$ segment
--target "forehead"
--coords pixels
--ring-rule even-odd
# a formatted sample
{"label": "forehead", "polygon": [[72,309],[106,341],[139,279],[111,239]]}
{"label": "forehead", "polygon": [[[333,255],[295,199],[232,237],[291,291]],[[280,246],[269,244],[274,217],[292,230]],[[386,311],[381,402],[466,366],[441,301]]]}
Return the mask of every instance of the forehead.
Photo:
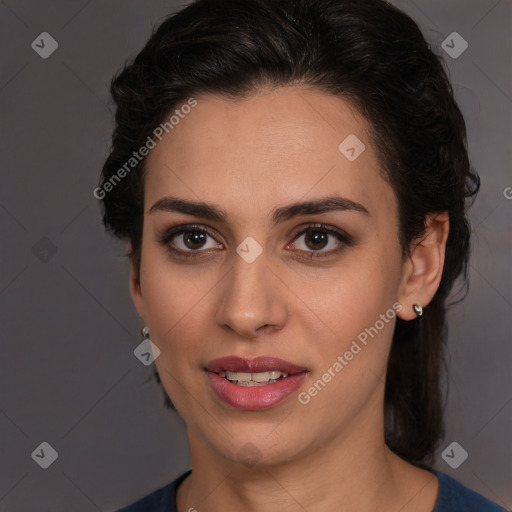
{"label": "forehead", "polygon": [[146,166],[146,209],[166,194],[195,200],[200,199],[222,204],[227,211],[255,216],[268,211],[278,204],[336,193],[365,205],[371,211],[386,202],[388,208],[393,207],[394,195],[382,175],[381,166],[370,138],[370,124],[347,100],[315,90],[308,90],[298,87],[285,87],[269,91],[256,93],[242,99],[229,99],[215,95],[196,96],[197,105],[174,126],[148,155]]}

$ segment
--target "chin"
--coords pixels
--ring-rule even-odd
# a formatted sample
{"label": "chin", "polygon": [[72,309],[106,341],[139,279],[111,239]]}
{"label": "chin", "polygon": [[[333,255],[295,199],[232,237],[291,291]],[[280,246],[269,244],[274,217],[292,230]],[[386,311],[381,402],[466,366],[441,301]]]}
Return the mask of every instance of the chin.
{"label": "chin", "polygon": [[251,468],[255,466],[262,467],[280,466],[286,464],[305,448],[301,444],[300,433],[282,430],[278,433],[275,425],[268,425],[257,433],[255,425],[249,432],[239,429],[229,432],[233,435],[226,434],[222,439],[211,439],[210,444],[229,461]]}

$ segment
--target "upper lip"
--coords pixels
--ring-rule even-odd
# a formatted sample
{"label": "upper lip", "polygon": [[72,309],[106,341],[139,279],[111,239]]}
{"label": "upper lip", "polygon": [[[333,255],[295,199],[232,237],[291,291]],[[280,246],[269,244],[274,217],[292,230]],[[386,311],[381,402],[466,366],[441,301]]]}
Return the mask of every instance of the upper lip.
{"label": "upper lip", "polygon": [[234,356],[229,356],[212,360],[206,365],[206,370],[211,372],[218,373],[222,371],[226,371],[252,373],[257,373],[275,370],[292,375],[304,372],[309,370],[306,368],[281,359],[269,356],[262,356],[250,359]]}

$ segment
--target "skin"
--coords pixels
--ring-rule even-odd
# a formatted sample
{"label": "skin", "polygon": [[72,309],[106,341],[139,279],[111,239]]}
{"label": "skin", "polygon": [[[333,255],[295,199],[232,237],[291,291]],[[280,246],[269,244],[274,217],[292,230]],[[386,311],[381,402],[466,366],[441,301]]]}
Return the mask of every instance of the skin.
{"label": "skin", "polygon": [[[402,306],[399,316],[406,321],[416,319],[412,304],[428,305],[440,283],[448,228],[447,214],[428,217],[426,237],[414,243],[410,257],[403,259],[398,237],[398,213],[395,193],[382,176],[381,166],[369,136],[369,124],[347,101],[309,88],[287,87],[260,91],[237,101],[213,95],[195,96],[199,104],[151,151],[146,162],[145,209],[140,274],[133,268],[130,284],[134,303],[162,354],[155,361],[165,389],[187,425],[193,472],[177,490],[178,512],[241,510],[258,512],[278,509],[282,511],[432,511],[438,491],[437,477],[411,465],[391,453],[384,443],[383,406],[386,365],[394,324],[394,318],[305,406],[296,397],[318,380],[364,329],[372,325],[398,301]],[[311,372],[297,392],[276,406],[262,411],[237,410],[220,401],[212,390],[203,368],[211,359],[235,354],[247,358],[268,354],[308,368]],[[271,210],[289,203],[337,195],[362,204],[369,212],[339,211],[297,216],[273,226],[270,221]],[[207,236],[198,259],[176,257],[159,241],[168,228],[192,223],[208,228],[214,237]],[[175,212],[149,209],[162,197],[168,196],[211,203],[227,212],[227,223]],[[354,242],[347,246],[330,234],[326,245],[308,242],[308,235],[293,235],[310,223],[322,223],[349,233]],[[337,148],[349,134],[355,134],[366,146],[365,152],[351,162]],[[249,264],[235,250],[250,235],[262,247],[262,254]],[[172,240],[177,248],[193,253],[182,233]],[[322,259],[314,255],[341,247],[340,251]]]}

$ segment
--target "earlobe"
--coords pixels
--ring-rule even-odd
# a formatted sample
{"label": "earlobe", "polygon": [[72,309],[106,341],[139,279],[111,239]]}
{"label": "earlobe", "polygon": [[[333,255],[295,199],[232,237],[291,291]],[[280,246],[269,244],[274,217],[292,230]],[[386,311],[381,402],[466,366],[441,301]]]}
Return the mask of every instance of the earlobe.
{"label": "earlobe", "polygon": [[449,231],[449,217],[447,211],[439,214],[431,214],[427,216],[425,233],[421,238],[412,242],[408,259],[404,264],[402,279],[399,292],[399,302],[404,306],[397,315],[404,320],[412,320],[418,317],[417,309],[414,305],[426,308],[434,296],[440,284],[444,266],[446,245]]}

